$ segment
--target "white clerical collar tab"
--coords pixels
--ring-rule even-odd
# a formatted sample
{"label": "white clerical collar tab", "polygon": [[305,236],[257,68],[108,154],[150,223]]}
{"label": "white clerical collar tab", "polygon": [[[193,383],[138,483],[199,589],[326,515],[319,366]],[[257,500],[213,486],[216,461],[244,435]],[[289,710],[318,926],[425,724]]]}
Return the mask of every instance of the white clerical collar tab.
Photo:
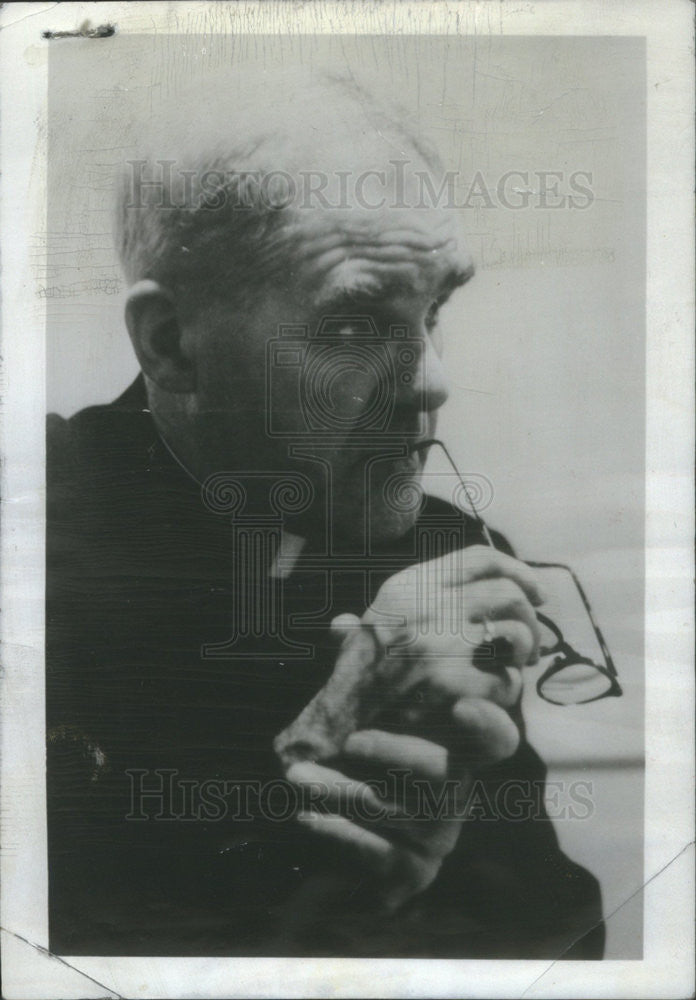
{"label": "white clerical collar tab", "polygon": [[276,578],[285,579],[290,575],[305,544],[305,538],[287,531],[282,531],[280,546],[273,564],[270,570],[270,576]]}

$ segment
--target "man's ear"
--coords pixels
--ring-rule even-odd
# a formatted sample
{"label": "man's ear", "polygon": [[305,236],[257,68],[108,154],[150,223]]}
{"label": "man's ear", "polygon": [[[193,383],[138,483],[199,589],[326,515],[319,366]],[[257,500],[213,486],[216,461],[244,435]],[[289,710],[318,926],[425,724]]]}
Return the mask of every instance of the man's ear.
{"label": "man's ear", "polygon": [[134,349],[143,372],[162,389],[174,393],[189,393],[195,390],[196,376],[194,360],[187,348],[172,295],[155,281],[141,280],[132,287],[127,300],[125,312],[126,323]]}

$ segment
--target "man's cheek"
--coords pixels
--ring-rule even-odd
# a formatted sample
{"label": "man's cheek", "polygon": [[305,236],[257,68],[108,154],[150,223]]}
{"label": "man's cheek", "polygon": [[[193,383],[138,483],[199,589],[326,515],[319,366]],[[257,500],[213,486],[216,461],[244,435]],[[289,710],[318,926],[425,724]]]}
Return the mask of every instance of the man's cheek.
{"label": "man's cheek", "polygon": [[384,414],[390,403],[384,383],[361,357],[348,355],[333,357],[328,356],[325,367],[318,371],[310,371],[303,385],[304,405],[312,411],[318,426],[330,432],[355,431],[370,434],[383,430]]}

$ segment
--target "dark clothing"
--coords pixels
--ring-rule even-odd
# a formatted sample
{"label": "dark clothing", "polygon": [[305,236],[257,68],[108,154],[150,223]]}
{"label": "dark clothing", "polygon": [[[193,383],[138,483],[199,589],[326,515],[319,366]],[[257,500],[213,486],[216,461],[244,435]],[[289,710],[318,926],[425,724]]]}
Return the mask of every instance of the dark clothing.
{"label": "dark clothing", "polygon": [[[88,408],[67,421],[51,415],[48,432],[47,694],[50,948],[63,954],[236,955],[331,955],[382,957],[600,958],[604,943],[597,880],[563,855],[542,804],[545,767],[524,739],[515,756],[485,773],[484,803],[464,824],[458,844],[431,887],[388,918],[371,906],[369,880],[294,823],[272,747],[273,737],[293,720],[329,675],[336,654],[325,625],[340,611],[361,614],[384,579],[428,550],[418,542],[445,527],[450,546],[482,542],[475,523],[445,503],[430,497],[413,532],[374,558],[375,572],[350,567],[330,572],[332,592],[327,592],[327,573],[303,554],[275,600],[282,611],[276,635],[259,637],[250,629],[228,648],[240,616],[238,571],[243,552],[230,515],[213,511],[158,438],[140,377],[115,404]],[[496,789],[511,778],[537,790],[537,807],[517,821],[489,815]]]}

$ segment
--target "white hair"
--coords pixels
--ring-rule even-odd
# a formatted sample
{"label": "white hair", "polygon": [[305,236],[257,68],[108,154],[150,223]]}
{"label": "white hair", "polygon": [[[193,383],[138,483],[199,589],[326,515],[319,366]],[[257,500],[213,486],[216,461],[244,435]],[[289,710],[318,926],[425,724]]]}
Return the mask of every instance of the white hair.
{"label": "white hair", "polygon": [[264,197],[257,177],[282,172],[294,178],[303,170],[342,170],[379,153],[409,150],[430,167],[440,168],[438,156],[408,125],[408,115],[382,107],[353,80],[316,74],[301,81],[281,77],[231,82],[229,77],[212,77],[173,96],[145,123],[139,156],[127,162],[119,180],[115,229],[117,249],[128,282],[149,278],[189,297],[220,289],[242,292],[268,276],[273,263],[264,251],[286,213]]}

